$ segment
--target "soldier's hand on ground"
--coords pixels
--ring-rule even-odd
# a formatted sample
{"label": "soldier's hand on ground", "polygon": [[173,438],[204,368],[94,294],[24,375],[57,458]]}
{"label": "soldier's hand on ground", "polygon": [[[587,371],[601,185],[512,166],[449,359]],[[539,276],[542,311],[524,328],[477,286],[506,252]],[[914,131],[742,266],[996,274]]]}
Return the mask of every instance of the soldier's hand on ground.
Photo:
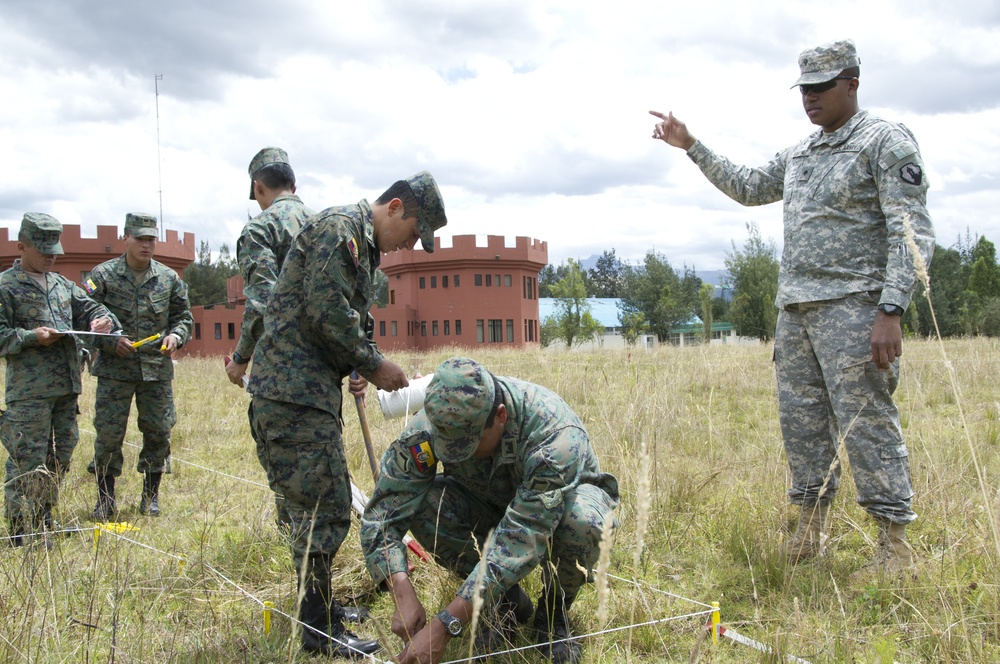
{"label": "soldier's hand on ground", "polygon": [[92,332],[103,333],[108,333],[112,331],[113,327],[113,323],[111,319],[107,317],[100,317],[90,322],[90,329]]}
{"label": "soldier's hand on ground", "polygon": [[369,378],[370,382],[374,383],[378,388],[388,391],[394,391],[408,386],[409,383],[405,373],[401,367],[390,360],[384,359],[379,367]]}
{"label": "soldier's hand on ground", "polygon": [[58,332],[56,329],[42,326],[34,329],[37,341],[40,346],[49,346],[65,336],[64,334]]}
{"label": "soldier's hand on ground", "polygon": [[656,111],[650,110],[650,114],[663,120],[654,126],[652,137],[655,139],[662,140],[666,143],[672,146],[687,150],[694,144],[696,140],[689,132],[685,124],[675,118],[671,112],[666,115]]}
{"label": "soldier's hand on ground", "polygon": [[126,337],[123,335],[117,339],[114,351],[117,356],[121,357],[125,357],[137,351],[132,345],[132,342]]}
{"label": "soldier's hand on ground", "polygon": [[403,650],[398,657],[400,664],[437,664],[442,660],[445,647],[450,639],[447,635],[443,624],[438,620],[433,620],[416,634]]}
{"label": "soldier's hand on ground", "polygon": [[426,626],[427,620],[425,610],[418,598],[406,572],[400,572],[393,575],[391,589],[396,609],[393,616],[391,630],[405,643],[409,643],[412,638]]}
{"label": "soldier's hand on ground", "polygon": [[172,354],[177,350],[179,341],[178,337],[173,334],[169,334],[163,339],[160,350],[161,354],[168,357],[173,355]]}
{"label": "soldier's hand on ground", "polygon": [[239,364],[232,359],[225,364],[225,371],[230,382],[239,387],[243,387],[243,380],[250,362]]}
{"label": "soldier's hand on ground", "polygon": [[366,391],[369,381],[359,374],[358,373],[356,378],[353,372],[348,378],[348,387],[350,394],[356,398],[365,396]]}
{"label": "soldier's hand on ground", "polygon": [[876,316],[871,335],[871,360],[882,370],[887,370],[890,366],[902,353],[902,333],[900,317],[879,311]]}

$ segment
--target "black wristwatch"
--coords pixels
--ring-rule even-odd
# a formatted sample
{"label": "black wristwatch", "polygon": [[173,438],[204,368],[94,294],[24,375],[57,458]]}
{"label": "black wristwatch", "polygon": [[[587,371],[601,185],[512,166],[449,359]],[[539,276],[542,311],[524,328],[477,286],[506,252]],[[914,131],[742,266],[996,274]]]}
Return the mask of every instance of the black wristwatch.
{"label": "black wristwatch", "polygon": [[882,303],[877,306],[878,310],[888,315],[901,316],[905,313],[905,309],[895,304]]}
{"label": "black wristwatch", "polygon": [[232,357],[234,362],[239,365],[247,364],[249,362],[249,358],[244,358],[236,352],[234,350]]}
{"label": "black wristwatch", "polygon": [[446,608],[435,616],[444,624],[449,634],[453,637],[459,636],[462,632],[463,626],[460,620],[453,616]]}

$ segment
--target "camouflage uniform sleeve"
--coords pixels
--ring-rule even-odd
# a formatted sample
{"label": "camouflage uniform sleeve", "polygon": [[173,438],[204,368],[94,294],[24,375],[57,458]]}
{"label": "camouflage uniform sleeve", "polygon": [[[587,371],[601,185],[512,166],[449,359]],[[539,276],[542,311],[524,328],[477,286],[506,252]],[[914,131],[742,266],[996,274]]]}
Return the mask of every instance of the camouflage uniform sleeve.
{"label": "camouflage uniform sleeve", "polygon": [[907,230],[911,228],[916,245],[929,267],[935,240],[932,223],[926,206],[927,178],[916,141],[906,128],[899,125],[900,129],[887,133],[882,139],[871,165],[879,195],[879,201],[886,223],[889,253],[886,265],[886,276],[880,302],[908,308],[917,277],[913,257],[906,241]]}
{"label": "camouflage uniform sleeve", "polygon": [[788,150],[778,153],[773,160],[764,166],[756,168],[735,165],[727,159],[714,153],[697,140],[687,153],[690,159],[698,166],[709,181],[721,191],[735,201],[743,205],[752,206],[768,204],[783,199],[784,177]]}
{"label": "camouflage uniform sleeve", "polygon": [[303,297],[306,304],[305,320],[312,321],[316,327],[316,332],[328,348],[330,353],[339,358],[339,364],[356,368],[360,373],[369,375],[377,370],[382,361],[382,356],[368,339],[366,330],[367,312],[364,317],[351,303],[362,277],[370,283],[368,276],[363,277],[353,259],[348,243],[349,238],[342,235],[334,225],[329,224],[325,233],[311,235],[309,251],[314,252],[316,259],[313,265],[316,269],[304,279],[304,290]]}
{"label": "camouflage uniform sleeve", "polygon": [[379,478],[362,518],[360,540],[366,566],[374,581],[378,583],[398,572],[408,572],[406,548],[403,539],[423,501],[424,495],[434,480],[437,465],[432,452],[418,461],[420,453],[430,450],[429,435],[421,412],[399,438],[386,451],[381,460]]}
{"label": "camouflage uniform sleeve", "polygon": [[[106,278],[107,280],[106,268],[102,265],[93,269],[85,282],[86,290],[85,294],[91,300],[103,306],[107,291]],[[84,340],[84,345],[94,350],[99,350],[109,353],[113,352],[117,343],[117,339],[97,337]],[[115,316],[111,315],[115,325],[114,329],[121,330],[122,326]],[[74,305],[74,318],[76,309]]]}
{"label": "camouflage uniform sleeve", "polygon": [[[497,596],[528,575],[544,558],[547,546],[564,514],[565,509],[564,496],[580,484],[582,458],[581,451],[589,448],[589,439],[585,430],[574,426],[568,426],[550,432],[547,439],[540,444],[528,442],[536,447],[525,461],[522,482],[487,546],[487,553],[455,594],[471,602],[480,583],[478,575],[482,574],[482,587],[487,590],[487,595]],[[479,569],[485,564],[485,572]]]}
{"label": "camouflage uniform sleeve", "polygon": [[38,347],[37,336],[33,329],[17,328],[15,320],[16,304],[12,295],[6,288],[0,287],[0,358],[20,353],[23,348]]}
{"label": "camouflage uniform sleeve", "polygon": [[244,295],[246,300],[240,335],[235,351],[241,356],[250,359],[263,332],[263,316],[268,300],[277,280],[280,269],[277,258],[262,228],[256,224],[250,224],[241,235],[237,243],[237,258],[244,281]]}
{"label": "camouflage uniform sleeve", "polygon": [[194,323],[188,296],[188,286],[174,273],[169,306],[169,334],[175,335],[179,341],[178,346],[183,346],[190,339]]}
{"label": "camouflage uniform sleeve", "polygon": [[91,298],[84,290],[72,282],[68,282],[71,292],[72,308],[74,329],[86,331],[90,329],[90,323],[98,318],[107,317],[112,321],[112,330],[121,330],[122,326],[117,318],[107,307]]}

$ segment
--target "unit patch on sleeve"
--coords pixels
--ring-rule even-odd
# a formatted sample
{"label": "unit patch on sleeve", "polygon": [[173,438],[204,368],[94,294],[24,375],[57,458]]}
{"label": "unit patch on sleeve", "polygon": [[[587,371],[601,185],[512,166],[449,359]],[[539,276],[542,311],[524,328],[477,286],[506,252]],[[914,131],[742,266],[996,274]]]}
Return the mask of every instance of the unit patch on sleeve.
{"label": "unit patch on sleeve", "polygon": [[429,441],[423,441],[413,445],[409,448],[418,470],[423,472],[432,468],[437,463]]}
{"label": "unit patch on sleeve", "polygon": [[92,280],[88,278],[83,284],[84,288],[88,294],[88,295],[92,295],[96,289],[96,286]]}
{"label": "unit patch on sleeve", "polygon": [[902,180],[913,185],[920,185],[922,181],[922,171],[919,165],[910,161],[900,169],[900,176]]}
{"label": "unit patch on sleeve", "polygon": [[355,238],[351,237],[347,243],[355,266],[357,268],[359,264],[359,260],[358,245]]}

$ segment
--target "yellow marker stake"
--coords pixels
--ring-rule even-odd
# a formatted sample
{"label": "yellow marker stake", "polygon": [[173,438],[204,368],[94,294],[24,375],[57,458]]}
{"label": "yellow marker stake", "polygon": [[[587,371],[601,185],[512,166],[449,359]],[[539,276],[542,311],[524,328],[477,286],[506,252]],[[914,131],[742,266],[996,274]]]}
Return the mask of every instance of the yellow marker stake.
{"label": "yellow marker stake", "polygon": [[264,604],[263,618],[264,622],[264,629],[265,635],[269,635],[271,628],[271,610],[274,606],[271,601],[265,601]]}
{"label": "yellow marker stake", "polygon": [[179,574],[183,574],[183,572],[185,564],[185,559],[181,558],[180,558],[178,562],[178,572]]}
{"label": "yellow marker stake", "polygon": [[132,347],[137,348],[146,344],[157,340],[162,337],[162,333],[157,333],[153,335],[138,341],[132,342]]}
{"label": "yellow marker stake", "polygon": [[718,602],[711,602],[714,609],[712,613],[712,634],[713,644],[718,644],[719,627],[721,622],[720,609],[719,611],[720,603]]}
{"label": "yellow marker stake", "polygon": [[95,552],[97,550],[98,544],[100,537],[101,533],[101,529],[99,525],[94,527],[93,535],[94,545]]}

